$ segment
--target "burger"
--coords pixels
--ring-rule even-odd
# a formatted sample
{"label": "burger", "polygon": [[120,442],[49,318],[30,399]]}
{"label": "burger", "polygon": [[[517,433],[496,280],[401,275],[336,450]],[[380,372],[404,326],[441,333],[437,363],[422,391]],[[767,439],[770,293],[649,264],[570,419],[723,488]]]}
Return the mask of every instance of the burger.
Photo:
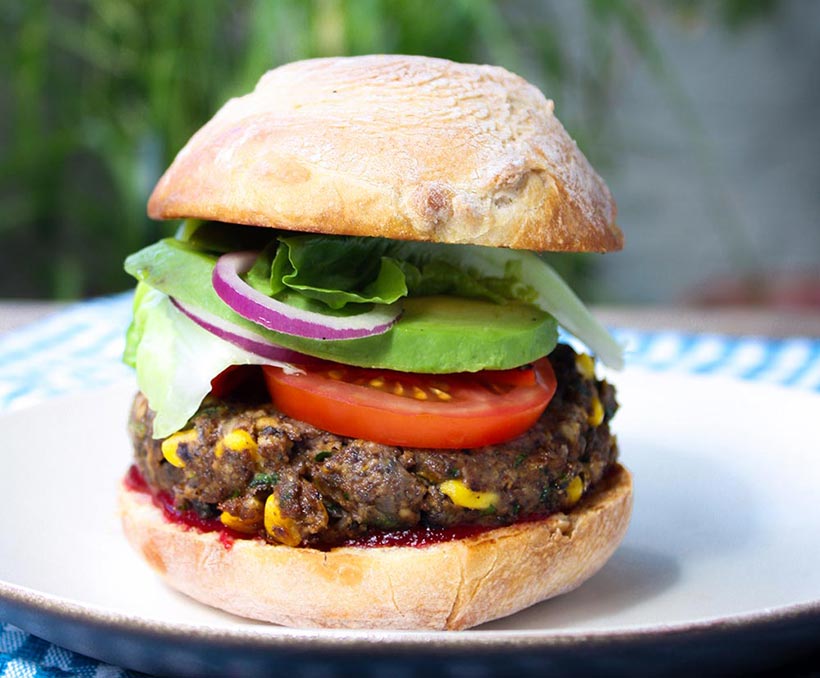
{"label": "burger", "polygon": [[596,374],[596,360],[618,369],[622,349],[541,256],[541,252],[605,252],[623,247],[611,193],[553,114],[553,105],[538,89],[502,68],[393,55],[306,60],[265,73],[252,93],[230,101],[188,141],[156,186],[147,206],[151,218],[181,220],[176,233],[128,257],[125,267],[138,281],[125,353],[139,385],[128,422],[135,456],[121,487],[121,517],[127,539],[170,586],[206,604],[249,618],[292,626],[461,630],[504,616],[576,587],[602,567],[621,541],[629,521],[632,489],[609,424],[617,408],[614,388]]}

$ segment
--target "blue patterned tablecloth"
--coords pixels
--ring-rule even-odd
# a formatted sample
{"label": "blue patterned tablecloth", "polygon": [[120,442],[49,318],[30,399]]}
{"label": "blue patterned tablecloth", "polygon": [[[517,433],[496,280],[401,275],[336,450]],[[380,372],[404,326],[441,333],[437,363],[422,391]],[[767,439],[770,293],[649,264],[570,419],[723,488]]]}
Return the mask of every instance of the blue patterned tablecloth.
{"label": "blue patterned tablecloth", "polygon": [[94,659],[77,654],[31,635],[16,627],[0,622],[0,677],[5,678],[123,678],[143,675],[99,662]]}
{"label": "blue patterned tablecloth", "polygon": [[[27,407],[62,394],[96,389],[128,377],[131,371],[120,362],[124,341],[124,332],[130,319],[131,294],[125,294],[78,303],[38,321],[0,336],[0,413]],[[614,328],[613,333],[627,347],[627,366],[657,371],[723,375],[735,379],[773,383],[796,389],[820,392],[820,339],[796,337],[776,339],[673,332],[653,332]],[[139,675],[76,654],[42,640],[0,620],[0,678],[91,677],[104,678]]]}

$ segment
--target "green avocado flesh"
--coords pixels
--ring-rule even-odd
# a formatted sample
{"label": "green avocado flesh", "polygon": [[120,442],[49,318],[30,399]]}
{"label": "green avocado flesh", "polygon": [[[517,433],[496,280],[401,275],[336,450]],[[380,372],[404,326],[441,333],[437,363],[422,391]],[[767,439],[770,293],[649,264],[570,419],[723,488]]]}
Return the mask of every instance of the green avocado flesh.
{"label": "green avocado flesh", "polygon": [[219,299],[210,283],[215,259],[182,244],[164,241],[132,255],[126,262],[126,270],[144,283],[194,308],[198,308],[225,320],[253,331],[274,343],[305,354],[358,366],[383,368],[409,372],[442,373],[510,368],[531,362],[549,353],[557,343],[557,323],[551,315],[535,307],[515,302],[501,304],[480,300],[449,297],[410,297],[403,300],[403,313],[395,325],[385,334],[360,339],[336,341],[310,339],[269,331],[238,315]]}
{"label": "green avocado flesh", "polygon": [[[309,354],[363,367],[379,367],[411,372],[442,373],[511,368],[534,361],[550,352],[557,342],[557,328],[553,318],[540,310],[518,304],[501,305],[486,301],[445,297],[412,297],[405,300],[403,314],[395,326],[386,334],[357,340],[330,342],[311,342],[310,346],[297,345],[303,340],[295,338],[293,348]],[[315,343],[320,344],[313,353]]]}

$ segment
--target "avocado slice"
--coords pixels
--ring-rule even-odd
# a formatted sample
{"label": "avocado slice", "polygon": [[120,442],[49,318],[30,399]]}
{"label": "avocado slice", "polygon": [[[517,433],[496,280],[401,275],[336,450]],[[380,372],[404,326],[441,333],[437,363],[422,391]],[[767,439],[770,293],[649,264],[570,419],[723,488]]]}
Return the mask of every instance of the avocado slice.
{"label": "avocado slice", "polygon": [[549,353],[557,342],[557,326],[553,317],[531,306],[514,303],[501,305],[488,301],[441,296],[437,297],[410,297],[405,300],[403,314],[391,330],[382,335],[347,341],[319,342],[292,337],[283,338],[279,343],[292,342],[291,348],[315,356],[364,367],[377,367],[409,372],[432,373],[445,373],[491,369],[507,369],[531,362]]}

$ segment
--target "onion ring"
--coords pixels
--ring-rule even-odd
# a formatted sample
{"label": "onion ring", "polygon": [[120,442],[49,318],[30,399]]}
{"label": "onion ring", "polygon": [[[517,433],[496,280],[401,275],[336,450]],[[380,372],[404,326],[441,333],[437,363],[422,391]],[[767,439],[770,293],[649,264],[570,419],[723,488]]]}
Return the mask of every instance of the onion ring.
{"label": "onion ring", "polygon": [[305,362],[306,357],[302,354],[270,342],[260,335],[203,311],[192,308],[176,299],[171,297],[170,300],[174,307],[195,323],[218,338],[226,341],[244,350],[274,362],[291,363]]}
{"label": "onion ring", "polygon": [[231,252],[220,257],[213,271],[212,282],[214,289],[222,301],[241,316],[270,330],[291,335],[320,340],[339,340],[361,338],[381,334],[388,331],[396,321],[401,312],[400,304],[378,305],[368,312],[346,317],[326,315],[297,308],[267,296],[252,287],[239,276],[251,268],[259,253],[252,252]]}

